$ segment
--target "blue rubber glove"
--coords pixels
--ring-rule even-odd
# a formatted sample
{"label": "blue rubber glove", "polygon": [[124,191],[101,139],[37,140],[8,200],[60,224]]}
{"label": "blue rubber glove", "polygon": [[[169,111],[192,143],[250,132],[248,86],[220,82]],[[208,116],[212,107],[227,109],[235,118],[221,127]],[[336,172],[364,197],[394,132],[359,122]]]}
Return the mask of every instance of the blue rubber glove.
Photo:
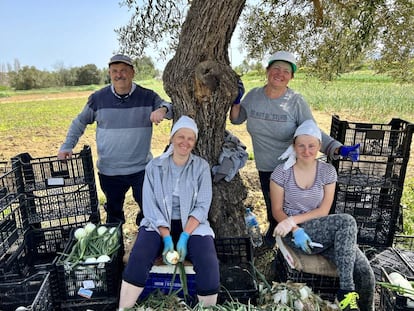
{"label": "blue rubber glove", "polygon": [[240,104],[240,103],[245,91],[243,83],[241,79],[239,79],[238,82],[238,94],[236,98],[233,103],[233,104],[238,105],[236,104]]}
{"label": "blue rubber glove", "polygon": [[166,259],[166,254],[171,251],[171,252],[174,251],[174,246],[173,241],[171,235],[170,235],[163,237],[164,247],[162,254],[163,258],[163,262],[166,264],[171,265]]}
{"label": "blue rubber glove", "polygon": [[310,254],[312,253],[311,248],[312,248],[311,245],[312,242],[310,238],[303,228],[300,228],[293,232],[294,242],[295,246],[298,248],[302,249],[305,253]]}
{"label": "blue rubber glove", "polygon": [[343,157],[351,159],[352,162],[358,161],[359,157],[359,149],[360,145],[358,142],[358,144],[351,146],[341,146],[339,150],[340,155]]}
{"label": "blue rubber glove", "polygon": [[188,240],[190,236],[187,232],[182,232],[179,239],[177,243],[177,252],[178,252],[180,256],[179,261],[182,262],[184,261],[187,254],[187,246]]}

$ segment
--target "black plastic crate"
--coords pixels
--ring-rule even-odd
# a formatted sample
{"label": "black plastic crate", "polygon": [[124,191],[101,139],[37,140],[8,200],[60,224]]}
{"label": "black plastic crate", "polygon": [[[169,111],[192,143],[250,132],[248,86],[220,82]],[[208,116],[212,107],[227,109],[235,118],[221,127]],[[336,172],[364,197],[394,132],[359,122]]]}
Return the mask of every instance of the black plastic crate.
{"label": "black plastic crate", "polygon": [[381,250],[370,259],[370,264],[373,270],[375,275],[376,281],[381,281],[382,278],[381,273],[381,267],[388,267],[400,272],[404,275],[410,278],[414,278],[414,236],[395,235],[392,247],[388,247]]}
{"label": "black plastic crate", "polygon": [[18,197],[19,194],[23,192],[23,187],[20,176],[20,168],[18,167],[10,168],[12,167],[7,167],[5,172],[0,171],[0,209],[7,205]]}
{"label": "black plastic crate", "polygon": [[341,159],[334,161],[338,174],[338,182],[342,184],[348,184],[358,186],[380,187],[391,188],[402,188],[407,166],[407,164],[403,158],[393,158],[390,162],[390,158],[382,157],[371,157],[362,155],[357,162],[352,162],[345,159]]}
{"label": "black plastic crate", "polygon": [[11,167],[9,161],[0,161],[0,175],[2,175],[8,171]]}
{"label": "black plastic crate", "polygon": [[358,235],[357,240],[360,245],[367,245],[375,247],[384,247],[391,246],[395,234],[398,229],[398,224],[401,214],[400,202],[401,192],[397,189],[389,189],[377,187],[371,187],[367,186],[363,187],[357,186],[340,184],[338,183],[336,189],[334,206],[332,206],[331,213],[346,213],[351,215],[355,218],[358,228]]}
{"label": "black plastic crate", "polygon": [[[380,310],[389,311],[410,311],[414,310],[414,304],[412,299],[409,306],[408,304],[410,300],[409,298],[396,292],[382,286],[381,285],[380,298]],[[382,281],[390,283],[389,274],[393,272],[397,272],[403,275],[400,271],[389,267],[382,267],[381,270]],[[414,279],[406,276],[407,280],[413,281]]]}
{"label": "black plastic crate", "polygon": [[49,189],[37,190],[27,194],[24,198],[24,203],[25,213],[27,216],[29,224],[41,228],[58,227],[66,225],[83,225],[90,221],[96,223],[100,221],[99,210],[99,202],[95,184],[80,184],[76,185],[50,188]]}
{"label": "black plastic crate", "polygon": [[414,260],[413,253],[410,251],[402,250],[391,247],[385,249],[377,254],[370,260],[370,264],[374,272],[376,280],[379,281],[381,280],[381,268],[386,266],[400,272],[406,276],[414,279]]}
{"label": "black plastic crate", "polygon": [[9,253],[14,250],[12,249],[17,247],[23,243],[24,236],[24,232],[28,229],[28,225],[27,220],[22,214],[20,203],[20,199],[21,198],[17,197],[0,208],[0,259],[7,253]]}
{"label": "black plastic crate", "polygon": [[326,276],[315,274],[307,273],[291,268],[283,256],[282,252],[279,249],[276,254],[275,262],[276,274],[276,281],[284,283],[289,280],[293,282],[304,283],[313,290],[312,291],[320,296],[324,299],[331,301],[334,301],[337,292],[339,288],[339,278]]}
{"label": "black plastic crate", "polygon": [[345,145],[352,145],[360,143],[360,154],[369,156],[397,157],[404,158],[407,164],[410,153],[410,148],[412,137],[414,130],[414,124],[394,117],[388,124],[372,123],[352,122],[341,120],[338,115],[333,115],[332,118],[330,136],[339,141]]}
{"label": "black plastic crate", "polygon": [[3,273],[13,274],[22,276],[31,274],[37,271],[52,271],[52,277],[54,277],[54,265],[57,258],[63,252],[69,241],[70,233],[72,229],[71,227],[62,227],[57,228],[41,229],[31,229],[26,232],[24,236],[24,242],[15,251],[4,258],[0,262],[0,272]]}
{"label": "black plastic crate", "polygon": [[60,310],[63,311],[86,311],[84,310],[93,311],[116,311],[118,307],[118,301],[116,297],[106,297],[108,298],[93,299],[95,298],[79,300],[63,302],[60,305]]}
{"label": "black plastic crate", "polygon": [[253,251],[250,239],[249,237],[244,238],[240,237],[231,238],[216,238],[215,241],[216,250],[220,266],[220,276],[221,288],[218,297],[218,302],[222,303],[226,301],[237,300],[244,303],[250,302],[254,304],[258,296],[258,290],[255,272],[253,268]]}
{"label": "black plastic crate", "polygon": [[241,265],[239,264],[251,265],[253,258],[253,250],[250,239],[247,237],[232,237],[228,238],[215,238],[215,245],[218,258],[221,264],[232,265]]}
{"label": "black plastic crate", "polygon": [[18,307],[22,306],[27,308],[27,310],[38,311],[54,311],[53,302],[50,285],[50,273],[39,272],[28,277],[22,278],[14,278],[7,275],[2,275],[0,278],[0,310],[5,311],[15,311]]}
{"label": "black plastic crate", "polygon": [[50,157],[33,158],[27,153],[20,154],[14,157],[11,161],[16,161],[20,163],[22,174],[22,179],[24,186],[25,192],[29,192],[39,190],[56,187],[86,184],[95,185],[95,179],[91,148],[85,145],[81,152],[73,154],[71,158],[62,160],[57,158],[56,156]]}
{"label": "black plastic crate", "polygon": [[[120,247],[111,257],[111,261],[104,263],[80,263],[73,268],[65,266],[64,260],[67,256],[61,255],[55,263],[57,284],[53,293],[55,300],[58,302],[70,301],[78,299],[83,296],[79,294],[79,290],[84,289],[90,290],[91,298],[117,297],[119,293],[123,267],[123,258],[124,250],[121,226],[118,224],[106,224],[103,226],[112,227],[116,227],[120,234],[118,243]],[[73,235],[75,230],[72,230],[70,240],[63,252],[69,255],[76,241]],[[89,285],[93,285],[92,289]],[[85,285],[87,282],[88,286]]]}
{"label": "black plastic crate", "polygon": [[335,114],[332,118],[330,135],[337,140],[346,145],[360,144],[360,160],[355,162],[342,158],[331,161],[339,173],[334,202],[330,213],[347,213],[353,215],[357,221],[359,231],[358,236],[358,244],[379,247],[391,247],[401,214],[400,204],[409,157],[414,125],[401,119],[393,119],[387,124],[352,122],[341,120]]}

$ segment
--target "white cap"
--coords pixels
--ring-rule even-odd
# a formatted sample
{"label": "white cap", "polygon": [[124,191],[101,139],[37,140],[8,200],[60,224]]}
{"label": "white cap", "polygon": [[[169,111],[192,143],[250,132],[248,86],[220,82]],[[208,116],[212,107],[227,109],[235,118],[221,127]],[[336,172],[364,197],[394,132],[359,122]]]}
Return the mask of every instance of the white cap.
{"label": "white cap", "polygon": [[198,129],[197,125],[193,119],[185,115],[184,115],[180,117],[174,125],[171,131],[170,136],[171,138],[179,129],[183,128],[187,128],[193,130],[197,139],[198,135]]}
{"label": "white cap", "polygon": [[297,69],[296,60],[293,54],[289,52],[285,51],[279,51],[270,56],[267,65],[268,68],[273,62],[278,61],[283,61],[287,62],[291,64],[293,73],[296,72]]}

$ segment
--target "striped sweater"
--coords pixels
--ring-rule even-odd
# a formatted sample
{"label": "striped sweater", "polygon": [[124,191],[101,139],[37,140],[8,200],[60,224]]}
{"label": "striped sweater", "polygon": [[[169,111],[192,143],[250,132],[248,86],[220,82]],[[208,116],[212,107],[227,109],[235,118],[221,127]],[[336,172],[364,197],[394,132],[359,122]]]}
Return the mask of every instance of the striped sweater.
{"label": "striped sweater", "polygon": [[118,96],[111,85],[98,90],[90,96],[87,103],[82,111],[72,122],[65,141],[61,147],[60,151],[69,151],[73,149],[84,132],[87,125],[96,122],[96,139],[98,159],[97,164],[98,171],[103,174],[111,176],[132,174],[143,170],[148,162],[152,159],[151,146],[152,132],[153,128],[150,119],[151,112],[165,105],[168,109],[167,118],[172,119],[172,105],[164,101],[153,91],[134,84],[129,95],[122,97]]}

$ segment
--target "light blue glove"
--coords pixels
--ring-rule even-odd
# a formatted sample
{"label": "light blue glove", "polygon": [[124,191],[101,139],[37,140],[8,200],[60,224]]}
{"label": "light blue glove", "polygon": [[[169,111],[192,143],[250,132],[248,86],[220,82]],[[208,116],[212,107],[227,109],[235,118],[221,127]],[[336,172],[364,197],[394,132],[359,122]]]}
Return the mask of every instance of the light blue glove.
{"label": "light blue glove", "polygon": [[293,232],[294,242],[295,246],[298,248],[302,249],[305,253],[310,254],[312,253],[311,248],[311,244],[312,242],[310,238],[303,228],[300,228]]}
{"label": "light blue glove", "polygon": [[359,157],[359,149],[360,145],[358,142],[358,144],[351,146],[341,146],[339,150],[340,155],[343,157],[351,159],[352,162],[358,161]]}
{"label": "light blue glove", "polygon": [[179,261],[182,262],[184,261],[187,254],[187,246],[188,240],[190,236],[187,232],[182,232],[179,239],[177,243],[177,252],[178,252],[180,256]]}
{"label": "light blue glove", "polygon": [[171,265],[171,263],[168,263],[170,262],[166,260],[166,254],[171,251],[171,252],[174,251],[174,246],[171,235],[170,235],[163,237],[164,248],[162,254],[163,258],[163,262],[166,264]]}
{"label": "light blue glove", "polygon": [[238,82],[238,94],[236,98],[233,103],[235,105],[240,104],[240,103],[245,91],[243,83],[241,79],[239,79]]}

